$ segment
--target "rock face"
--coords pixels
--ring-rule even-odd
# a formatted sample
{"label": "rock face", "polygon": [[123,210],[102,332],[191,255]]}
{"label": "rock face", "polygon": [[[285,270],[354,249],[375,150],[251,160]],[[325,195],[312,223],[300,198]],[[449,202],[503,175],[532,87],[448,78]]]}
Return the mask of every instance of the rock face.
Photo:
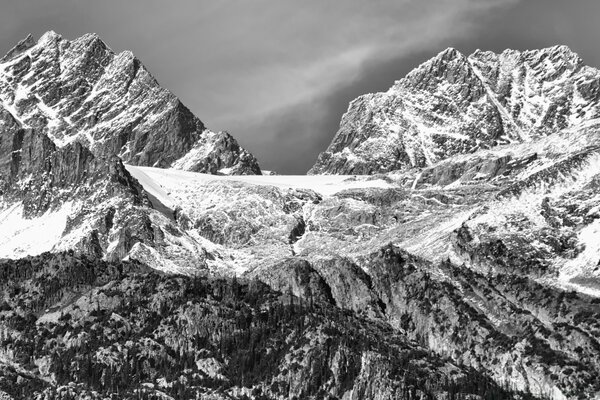
{"label": "rock face", "polygon": [[423,64],[395,83],[387,92],[364,95],[353,101],[342,119],[339,130],[327,150],[321,154],[309,174],[373,174],[406,168],[430,166],[453,155],[470,153],[504,144],[533,141],[537,138],[568,128],[575,128],[595,119],[600,115],[600,72],[593,68],[585,66],[580,58],[564,45],[550,48],[524,52],[508,50],[500,54],[478,51],[467,57],[454,49],[448,49]]}
{"label": "rock face", "polygon": [[[236,140],[225,132],[216,133],[207,129],[202,122],[171,93],[160,86],[156,80],[130,51],[114,54],[96,34],[87,34],[70,42],[54,32],[47,32],[36,43],[30,35],[12,49],[0,62],[0,116],[6,130],[31,129],[37,133],[47,135],[58,148],[76,141],[82,143],[96,155],[104,156],[117,155],[127,164],[185,168],[199,172],[216,173],[220,171],[243,174],[260,174],[260,169],[255,158],[237,144]],[[4,131],[2,141],[9,139]]]}

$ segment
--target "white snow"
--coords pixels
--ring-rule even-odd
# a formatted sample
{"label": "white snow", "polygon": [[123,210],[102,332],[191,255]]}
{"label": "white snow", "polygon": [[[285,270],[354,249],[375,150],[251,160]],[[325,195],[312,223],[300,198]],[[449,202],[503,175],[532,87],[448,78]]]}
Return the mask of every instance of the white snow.
{"label": "white snow", "polygon": [[575,258],[566,262],[560,270],[560,274],[558,279],[559,283],[567,287],[575,289],[594,296],[600,297],[600,290],[583,287],[570,282],[571,279],[579,275],[588,275],[598,264],[600,260],[600,220],[596,220],[582,229],[578,235],[578,242],[586,248]]}
{"label": "white snow", "polygon": [[134,178],[136,178],[148,193],[156,198],[164,205],[172,209],[175,204],[175,202],[168,194],[158,182],[165,184],[166,182],[160,178],[161,177],[154,173],[154,179],[145,172],[152,173],[149,171],[145,171],[150,167],[137,167],[126,165],[127,169]]}
{"label": "white snow", "polygon": [[14,100],[14,104],[15,104],[21,100],[27,98],[29,94],[29,89],[25,86],[19,84],[16,89],[14,93],[15,95]]}
{"label": "white snow", "polygon": [[226,175],[230,175],[232,173],[233,169],[234,168],[228,167],[230,168],[223,168],[218,171],[221,174]]}
{"label": "white snow", "polygon": [[57,111],[50,107],[45,104],[41,98],[37,95],[35,95],[38,101],[37,105],[39,109],[43,111],[46,115],[52,119],[56,119],[59,118]]}
{"label": "white snow", "polygon": [[62,234],[65,228],[68,216],[71,210],[71,203],[65,203],[60,210],[53,211],[48,211],[44,214],[36,218],[28,219],[23,217],[23,206],[20,202],[0,211],[0,258],[20,258],[29,255],[37,255],[52,250],[55,245],[60,242]]}
{"label": "white snow", "polygon": [[346,189],[361,188],[387,188],[393,186],[382,179],[371,179],[367,177],[344,175],[246,175],[226,176],[205,174],[174,169],[164,169],[149,167],[142,167],[126,165],[127,170],[142,184],[147,191],[166,205],[174,205],[174,200],[168,196],[169,192],[176,191],[188,185],[195,185],[218,181],[237,181],[252,185],[273,186],[282,189],[311,189],[325,196],[329,196]]}

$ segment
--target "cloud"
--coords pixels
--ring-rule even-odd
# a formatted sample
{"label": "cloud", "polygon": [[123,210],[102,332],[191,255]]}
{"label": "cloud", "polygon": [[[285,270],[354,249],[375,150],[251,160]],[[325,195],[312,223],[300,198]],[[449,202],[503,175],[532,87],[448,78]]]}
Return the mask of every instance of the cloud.
{"label": "cloud", "polygon": [[[386,8],[379,3],[381,8],[367,13],[348,16],[347,24],[333,25],[333,30],[339,27],[343,34],[334,31],[332,40],[322,43],[316,38],[306,43],[313,43],[317,48],[309,51],[319,53],[319,57],[308,57],[304,53],[304,61],[293,64],[288,60],[275,68],[271,66],[264,72],[270,74],[271,90],[258,106],[234,116],[223,115],[217,122],[228,127],[257,155],[267,169],[275,169],[282,173],[303,173],[313,164],[318,153],[327,147],[350,100],[364,93],[387,89],[396,80],[441,49],[440,45],[449,45],[466,37],[472,32],[479,14],[491,8],[515,3],[511,1],[494,2],[448,1],[436,1],[425,3],[405,2]],[[324,33],[319,31],[311,33],[318,36]]]}
{"label": "cloud", "polygon": [[[367,2],[360,0],[335,1],[312,0],[304,1],[301,8],[296,6],[297,2],[283,1],[260,1],[262,13],[253,13],[248,7],[256,7],[256,3],[227,2],[231,7],[223,7],[223,11],[229,14],[234,10],[247,16],[243,24],[234,26],[226,25],[226,30],[217,32],[213,49],[211,70],[223,72],[212,76],[212,83],[219,88],[232,86],[242,95],[230,98],[229,108],[243,119],[268,113],[278,108],[285,107],[307,100],[324,91],[338,86],[341,82],[353,80],[362,64],[370,58],[389,59],[417,48],[430,47],[441,38],[467,35],[474,22],[468,17],[501,4],[512,4],[513,1],[432,0],[428,1],[379,1]],[[231,66],[243,62],[242,74],[230,74]],[[222,114],[213,119],[220,125],[232,119],[229,115]],[[251,94],[252,108],[245,103],[245,94]]]}

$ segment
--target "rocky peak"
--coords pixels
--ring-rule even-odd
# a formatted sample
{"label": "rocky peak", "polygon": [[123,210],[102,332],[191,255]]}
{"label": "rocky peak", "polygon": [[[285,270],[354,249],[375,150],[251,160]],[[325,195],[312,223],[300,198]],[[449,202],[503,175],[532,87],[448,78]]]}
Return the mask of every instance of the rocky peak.
{"label": "rocky peak", "polygon": [[584,63],[578,54],[571,49],[565,45],[557,45],[552,47],[547,48],[536,51],[531,51],[531,53],[536,53],[539,59],[545,58],[549,58],[554,64],[558,63],[570,66],[574,69]]}
{"label": "rocky peak", "polygon": [[566,46],[555,46],[546,49],[525,51],[507,50],[500,54],[478,50],[468,57],[453,48],[447,49],[416,68],[386,92],[362,96],[352,102],[341,122],[339,130],[326,152],[322,153],[309,173],[369,174],[411,167],[429,166],[452,155],[469,153],[503,144],[528,141],[568,128],[574,128],[600,117],[600,71],[584,65],[580,57]]}
{"label": "rocky peak", "polygon": [[[42,45],[42,44],[46,45],[51,43],[55,43],[64,39],[63,38],[62,36],[56,32],[52,30],[50,30],[46,32],[37,40],[37,45]],[[31,36],[31,34],[28,35]]]}
{"label": "rocky peak", "polygon": [[468,59],[464,55],[454,48],[449,48],[437,54],[437,56],[422,64],[407,75],[405,79],[398,81],[395,86],[405,87],[409,85],[419,89],[430,89],[434,86],[436,86],[442,82],[447,82],[451,84],[460,83],[468,73],[469,69]]}
{"label": "rocky peak", "polygon": [[[199,147],[203,137],[212,133],[175,95],[163,88],[137,58],[128,50],[116,55],[97,34],[90,33],[74,40],[68,40],[50,30],[36,42],[29,36],[14,47],[0,62],[0,99],[8,119],[13,119],[23,128],[33,129],[47,135],[59,148],[75,141],[84,144],[95,154],[104,155],[116,154],[129,164],[170,167],[194,148]],[[241,157],[248,152],[240,147],[231,147],[227,149],[205,149],[206,156],[221,158],[204,160],[204,165],[215,164],[234,170],[261,172],[255,157]]]}
{"label": "rocky peak", "polygon": [[34,46],[36,42],[31,34],[28,34],[27,37],[18,42],[12,49],[8,51],[6,55],[0,59],[0,62],[4,63],[5,62],[17,56],[28,49]]}
{"label": "rocky peak", "polygon": [[583,65],[583,60],[567,46],[561,45],[538,50],[519,51],[510,49],[506,50],[499,54],[488,51],[485,52],[478,50],[469,56],[469,61],[473,64],[482,69],[489,69],[495,67],[506,70],[513,68],[524,68],[535,75],[538,81],[550,81],[564,74],[575,74]]}

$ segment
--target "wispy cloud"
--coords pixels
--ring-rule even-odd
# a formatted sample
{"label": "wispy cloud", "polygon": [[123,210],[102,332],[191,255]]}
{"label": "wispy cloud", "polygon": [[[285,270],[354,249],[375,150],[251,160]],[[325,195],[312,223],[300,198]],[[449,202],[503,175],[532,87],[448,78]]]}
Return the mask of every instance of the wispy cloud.
{"label": "wispy cloud", "polygon": [[[515,3],[511,0],[481,1],[468,0],[392,1],[377,1],[347,0],[343,2],[330,0],[303,0],[301,8],[296,1],[262,1],[250,2],[225,1],[217,11],[216,21],[227,21],[223,27],[215,26],[209,44],[204,41],[211,49],[207,63],[210,70],[212,92],[236,90],[235,95],[229,98],[227,110],[232,111],[241,118],[258,117],[274,110],[307,100],[343,82],[352,81],[365,61],[371,59],[391,59],[400,54],[424,48],[434,48],[439,40],[468,34],[474,22],[473,17],[491,8]],[[232,117],[225,112],[219,112],[210,117],[219,125],[225,125]]]}

